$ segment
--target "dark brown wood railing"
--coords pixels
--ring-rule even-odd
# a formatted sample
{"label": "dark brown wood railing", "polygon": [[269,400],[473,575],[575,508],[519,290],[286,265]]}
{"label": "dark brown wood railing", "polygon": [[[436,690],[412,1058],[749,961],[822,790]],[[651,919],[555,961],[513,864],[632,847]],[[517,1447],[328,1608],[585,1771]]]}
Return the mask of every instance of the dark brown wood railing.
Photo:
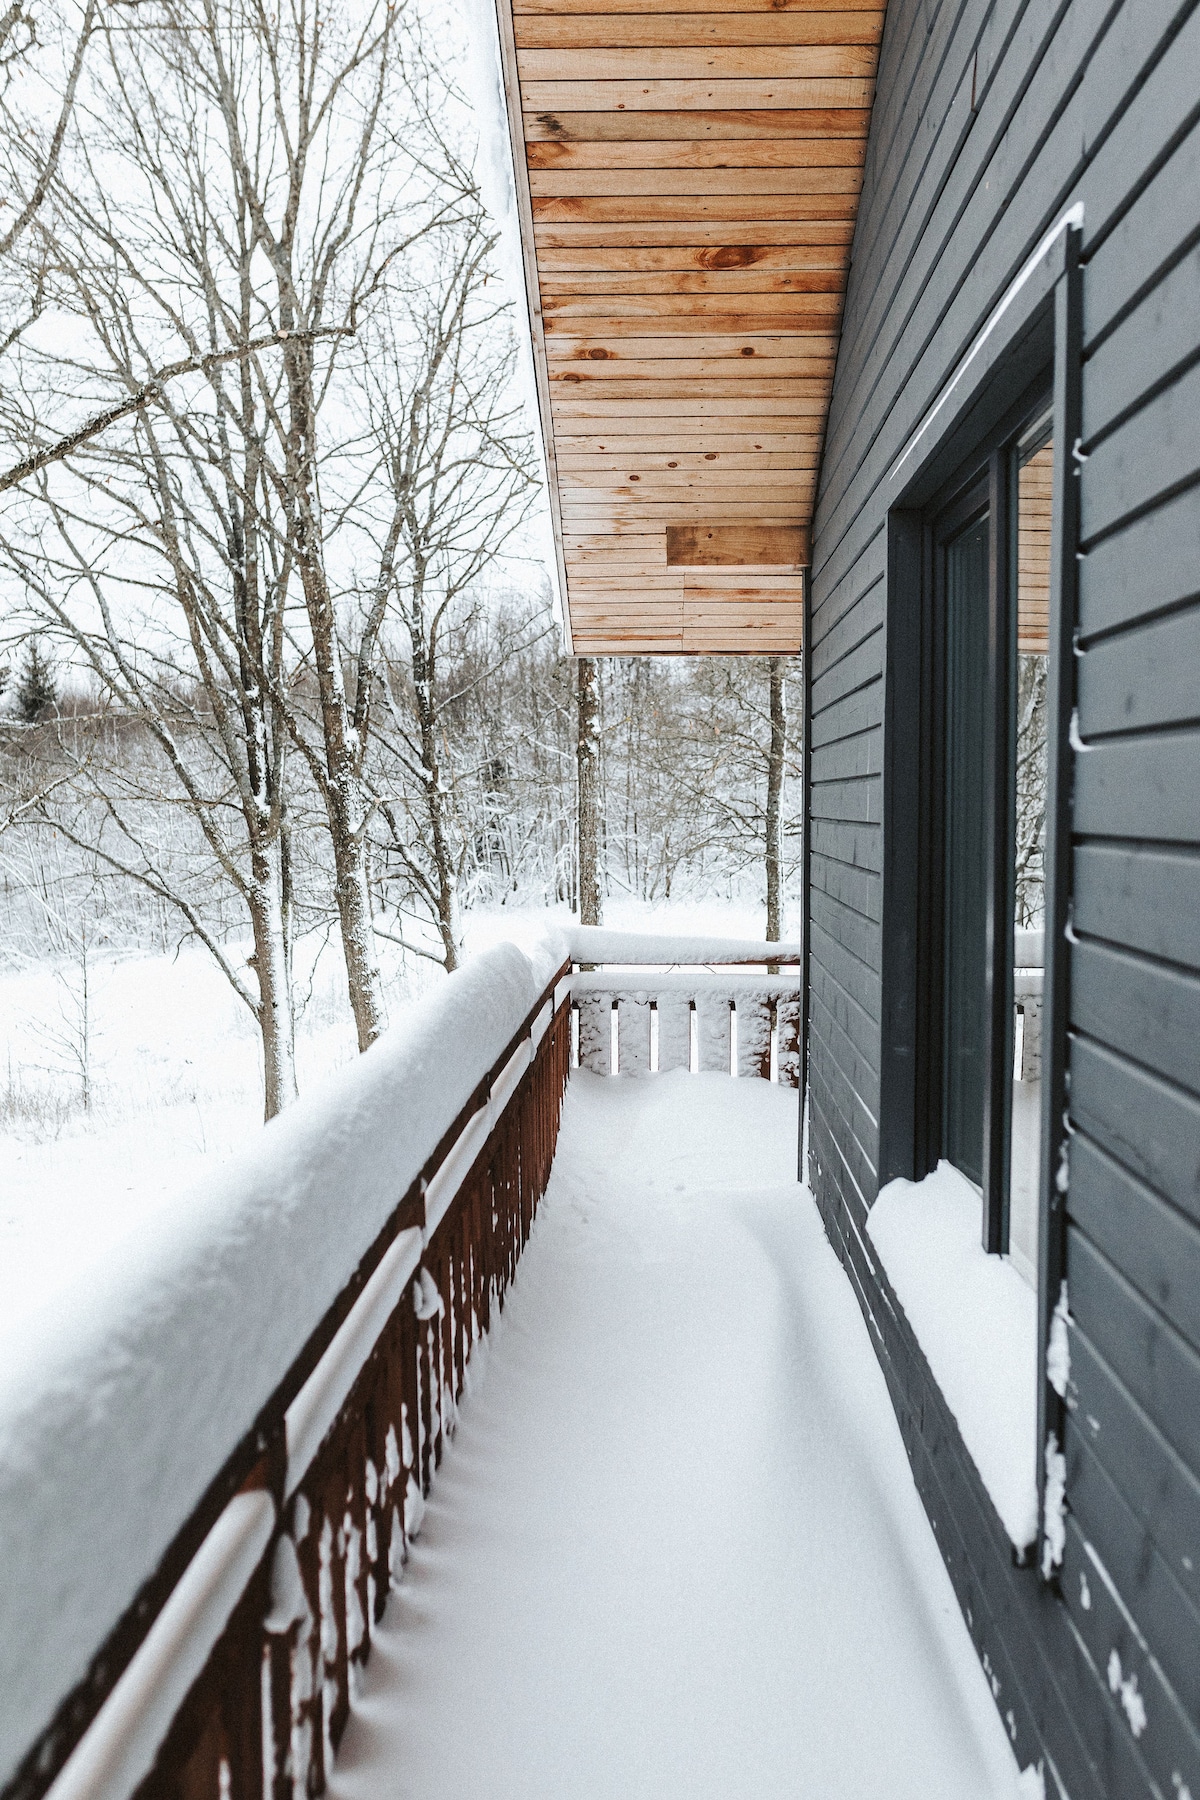
{"label": "dark brown wood railing", "polygon": [[204,1794],[225,1800],[285,1800],[324,1792],[328,1761],[348,1718],[353,1668],[367,1660],[373,1628],[404,1562],[461,1396],[468,1356],[503,1301],[549,1176],[569,1058],[569,1023],[565,1005],[550,1021],[511,1097],[485,1137],[468,1173],[420,1250],[420,1262],[314,1456],[285,1500],[280,1533],[170,1733],[138,1800],[188,1800]]}
{"label": "dark brown wood railing", "polygon": [[576,931],[569,935],[570,956],[447,1129],[334,1303],[317,1323],[287,1373],[143,1589],[9,1783],[0,1800],[315,1800],[323,1792],[375,1626],[401,1570],[455,1419],[469,1358],[501,1306],[549,1179],[577,1019],[579,1061],[609,1073],[697,1067],[738,1073],[795,1083],[799,994],[795,975],[772,976],[761,967],[764,954],[785,971],[799,960],[794,948]]}
{"label": "dark brown wood railing", "polygon": [[348,1715],[355,1672],[368,1658],[373,1630],[405,1560],[454,1420],[470,1354],[501,1306],[548,1181],[572,1051],[568,968],[565,964],[484,1081],[450,1126],[334,1307],[321,1321],[236,1462],[253,1461],[230,1499],[230,1480],[215,1482],[201,1518],[184,1533],[194,1552],[129,1646],[129,1618],[93,1664],[92,1692],[108,1653],[112,1675],[75,1744],[64,1743],[70,1709],[6,1790],[5,1800],[49,1794],[52,1800],[279,1800],[320,1795]]}

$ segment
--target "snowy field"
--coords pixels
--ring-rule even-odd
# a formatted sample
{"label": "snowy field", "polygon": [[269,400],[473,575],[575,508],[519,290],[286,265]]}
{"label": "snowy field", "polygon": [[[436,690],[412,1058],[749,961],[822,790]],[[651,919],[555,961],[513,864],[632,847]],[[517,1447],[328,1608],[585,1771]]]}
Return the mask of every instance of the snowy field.
{"label": "snowy field", "polygon": [[915,1489],[881,1374],[848,1283],[796,1178],[796,1095],[762,1082],[679,1074],[616,1083],[583,1073],[571,1080],[553,1179],[483,1371],[476,1371],[404,1580],[392,1600],[337,1762],[333,1800],[838,1800],[1009,1800],[1042,1794],[1040,1777],[1018,1772]]}
{"label": "snowy field", "polygon": [[[27,1311],[110,1250],[147,1215],[174,1204],[174,1195],[250,1141],[261,1131],[262,1099],[257,1027],[205,950],[191,946],[174,954],[93,960],[88,972],[88,1044],[93,1105],[85,1113],[81,1099],[82,993],[79,969],[68,964],[0,974],[0,1316],[4,1331],[18,1331]],[[337,938],[298,945],[299,996],[298,1073],[302,1092],[357,1053]],[[751,907],[704,905],[649,908],[616,902],[607,911],[610,925],[762,937],[763,914]],[[470,917],[465,935],[468,953],[507,937],[526,942],[561,911],[503,909]],[[435,964],[382,946],[391,1020],[445,976]]]}

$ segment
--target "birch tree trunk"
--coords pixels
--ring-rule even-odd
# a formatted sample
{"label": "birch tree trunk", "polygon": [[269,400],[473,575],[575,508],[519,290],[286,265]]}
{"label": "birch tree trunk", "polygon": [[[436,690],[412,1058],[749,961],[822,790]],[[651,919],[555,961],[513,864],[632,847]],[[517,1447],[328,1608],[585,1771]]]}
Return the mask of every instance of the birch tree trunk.
{"label": "birch tree trunk", "polygon": [[[334,862],[334,889],[351,1003],[359,1050],[365,1050],[386,1029],[387,1019],[373,923],[367,861],[371,801],[362,776],[363,735],[353,727],[348,704],[336,615],[326,571],[320,516],[315,493],[318,457],[312,345],[292,340],[285,349],[289,412],[285,462],[288,502],[293,513],[295,555],[312,641],[312,666],[318,691],[323,761],[318,780],[325,803]],[[289,244],[280,283],[280,315],[290,333],[295,313]]]}
{"label": "birch tree trunk", "polygon": [[270,1121],[296,1097],[294,1018],[291,970],[290,884],[286,867],[286,839],[280,834],[269,847],[256,848],[253,858],[252,883],[249,906],[254,942],[251,962],[258,984],[257,1016],[261,1033],[264,1083],[264,1117]]}
{"label": "birch tree trunk", "polygon": [[[478,683],[474,674],[448,687],[440,677],[442,649],[478,618],[473,590],[483,578],[494,579],[496,563],[531,507],[538,485],[528,427],[512,396],[513,343],[508,330],[508,302],[488,291],[494,238],[490,222],[464,172],[458,213],[426,248],[427,263],[393,285],[390,315],[375,321],[362,371],[372,441],[379,455],[374,479],[355,497],[358,514],[374,519],[374,588],[356,662],[355,725],[364,744],[372,684],[386,700],[386,718],[375,722],[371,769],[379,816],[388,833],[380,847],[384,861],[397,871],[407,904],[415,903],[437,930],[445,970],[459,967],[458,916],[462,872],[478,856],[480,833],[466,825],[448,735]],[[399,621],[407,636],[410,681],[396,682],[382,647],[385,623]],[[499,664],[521,647],[520,642],[502,647]],[[388,931],[404,948],[431,953]]]}
{"label": "birch tree trunk", "polygon": [[602,921],[602,902],[599,861],[600,781],[600,737],[596,663],[592,658],[580,657],[577,661],[577,831],[580,921],[585,925],[600,925]]}
{"label": "birch tree trunk", "polygon": [[423,595],[414,590],[410,608],[410,630],[413,680],[418,724],[420,760],[429,830],[429,848],[435,892],[435,918],[442,944],[444,965],[448,974],[458,968],[459,956],[455,925],[455,885],[447,836],[443,792],[437,745],[437,721],[434,696],[436,636],[431,637],[426,628]]}
{"label": "birch tree trunk", "polygon": [[[76,318],[71,363],[26,350],[25,382],[0,398],[12,438],[13,407],[32,406],[45,458],[24,465],[28,528],[10,511],[0,556],[20,576],[27,608],[51,623],[116,713],[136,718],[156,752],[149,766],[99,742],[67,760],[84,812],[56,808],[55,825],[108,867],[171,906],[214,958],[261,1030],[266,1118],[295,1097],[287,766],[293,731],[288,610],[312,509],[302,478],[313,453],[312,341],[289,279],[300,194],[293,158],[287,188],[274,187],[277,139],[243,125],[284,90],[255,79],[240,56],[257,32],[258,63],[279,65],[264,13],[249,22],[213,6],[200,15],[169,12],[155,28],[103,33],[39,227],[58,276],[57,304]],[[173,860],[152,812],[165,804],[191,817],[209,861],[203,882]],[[107,424],[59,437],[50,426],[62,401],[78,392],[83,366]],[[221,893],[235,895],[255,945],[247,964],[221,913]],[[270,269],[292,308],[284,330],[270,307]],[[270,231],[266,196],[289,200],[280,233]],[[314,307],[317,335],[343,331]],[[266,169],[254,164],[255,147],[268,141]]]}
{"label": "birch tree trunk", "polygon": [[[787,732],[784,662],[781,658],[770,658],[768,663],[770,740],[767,763],[767,779],[765,848],[767,919],[766,935],[769,942],[780,942],[783,933],[781,803],[784,778]],[[778,965],[771,964],[771,973],[778,973]]]}

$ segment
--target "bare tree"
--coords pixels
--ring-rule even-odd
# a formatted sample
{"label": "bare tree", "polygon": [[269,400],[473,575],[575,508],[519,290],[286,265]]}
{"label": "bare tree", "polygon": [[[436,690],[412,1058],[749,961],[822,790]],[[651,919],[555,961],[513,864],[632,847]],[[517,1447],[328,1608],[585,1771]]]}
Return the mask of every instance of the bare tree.
{"label": "bare tree", "polygon": [[[210,521],[188,503],[177,456],[143,424],[139,437],[149,437],[138,481],[106,484],[107,531],[99,509],[84,518],[60,498],[46,503],[50,517],[35,549],[6,543],[7,560],[24,574],[29,603],[90,668],[107,705],[138,721],[158,753],[147,762],[131,755],[123,739],[107,757],[98,734],[80,744],[78,727],[60,733],[60,751],[75,804],[56,794],[53,825],[115,872],[166,902],[208,950],[257,1022],[262,1036],[265,1115],[272,1118],[296,1093],[291,986],[291,907],[285,774],[289,738],[275,702],[281,641],[277,585],[266,579],[254,593],[219,561],[188,555]],[[196,886],[163,849],[169,838],[153,820],[172,808],[189,812],[208,854],[207,884],[216,872],[242,903],[254,942],[247,966],[210,923]],[[130,609],[121,562],[133,546],[145,553],[138,587],[179,610],[183,641],[162,605],[146,613]],[[81,504],[100,488],[108,457],[98,452]],[[180,664],[189,650],[197,674],[182,681]],[[156,481],[156,449],[163,479]],[[44,800],[35,816],[48,817]]]}
{"label": "bare tree", "polygon": [[92,992],[93,921],[86,911],[71,930],[73,958],[55,968],[54,977],[58,995],[56,1020],[42,1020],[36,1030],[43,1044],[79,1083],[79,1105],[86,1115],[92,1112],[95,1086],[94,1066],[96,1029]]}
{"label": "bare tree", "polygon": [[584,925],[599,925],[602,921],[602,894],[600,872],[601,764],[597,664],[592,658],[580,657],[577,661],[577,841],[579,918]]}
{"label": "bare tree", "polygon": [[[12,0],[0,15],[0,163],[7,206],[13,209],[0,238],[0,355],[9,350],[42,315],[47,301],[47,260],[45,244],[40,240],[31,244],[32,231],[55,180],[76,101],[86,53],[98,19],[100,0],[87,0],[77,14],[34,0]],[[46,104],[35,104],[39,87]]]}
{"label": "bare tree", "polygon": [[[461,916],[477,905],[577,902],[577,855],[574,794],[576,693],[574,666],[558,653],[559,634],[545,586],[524,581],[518,569],[508,590],[490,583],[485,595],[468,594],[448,613],[439,634],[435,704],[439,725],[440,763],[456,869],[456,899]],[[388,893],[400,900],[409,877],[403,862],[388,856]],[[414,784],[410,832],[415,845],[422,821],[419,788]],[[408,692],[412,671],[406,661],[392,673],[398,695]],[[424,920],[432,917],[424,900],[414,907]]]}
{"label": "bare tree", "polygon": [[[36,726],[31,727],[19,717],[21,706],[17,699],[18,716],[4,718],[0,735],[0,836],[40,815],[51,798],[70,778],[54,758],[46,758],[43,746],[46,733]],[[10,686],[11,669],[6,665],[0,665],[0,700]]]}
{"label": "bare tree", "polygon": [[21,966],[50,965],[56,996],[55,1014],[29,1020],[30,1036],[53,1061],[43,1074],[71,1076],[78,1085],[78,1102],[85,1115],[92,1110],[95,1091],[95,1059],[97,1028],[92,988],[94,952],[106,939],[103,903],[97,904],[100,872],[95,857],[82,857],[74,868],[65,867],[61,839],[51,844],[27,840],[15,855],[10,841],[4,861],[5,886],[11,878],[30,904],[37,955],[28,941],[23,948],[10,941],[8,948]]}
{"label": "bare tree", "polygon": [[[261,2],[250,11],[255,67],[271,81],[253,90],[262,107],[253,136],[243,127],[247,89],[234,78],[223,32],[188,40],[217,96],[232,168],[252,220],[254,242],[270,267],[285,376],[272,474],[287,512],[289,545],[307,616],[307,656],[319,704],[320,748],[301,730],[295,737],[326,808],[334,865],[334,891],[360,1049],[374,1041],[386,1023],[372,914],[369,827],[376,806],[365,774],[378,641],[394,583],[395,523],[383,536],[368,610],[352,650],[356,673],[348,683],[345,638],[338,612],[338,583],[329,566],[335,531],[321,492],[327,449],[318,424],[331,389],[336,362],[318,357],[316,335],[334,315],[357,327],[359,312],[394,279],[373,340],[386,353],[397,346],[390,327],[404,252],[466,216],[471,255],[458,265],[459,294],[464,306],[485,253],[476,191],[434,115],[448,100],[446,85],[426,60],[415,34],[401,35],[399,10],[383,0],[367,7],[362,24],[336,34],[320,13],[267,13]],[[428,567],[438,549],[460,545],[466,473],[438,467],[433,542],[420,509],[430,482],[406,485],[399,533],[418,556],[409,614],[420,626]],[[433,311],[444,324],[422,385],[437,389],[438,357],[464,341],[453,297]],[[433,740],[422,746],[433,831],[439,804]],[[406,421],[406,450],[438,430],[413,411]],[[420,203],[399,188],[422,172],[428,181]],[[409,110],[402,120],[393,102],[402,90]],[[445,431],[452,443],[456,418]]]}
{"label": "bare tree", "polygon": [[[461,168],[439,154],[433,119],[436,78],[398,8],[378,0],[342,14],[267,8],[262,0],[148,0],[133,32],[102,25],[106,55],[75,136],[70,180],[56,182],[55,290],[102,348],[82,372],[60,356],[53,372],[32,353],[24,373],[44,391],[8,411],[31,449],[0,483],[49,498],[52,472],[111,457],[118,443],[152,444],[162,415],[220,523],[178,534],[185,559],[217,543],[256,580],[270,560],[270,666],[237,673],[238,705],[270,711],[289,733],[326,812],[349,994],[361,1048],[373,1040],[386,1021],[371,915],[368,827],[373,810],[346,672],[337,601],[346,581],[321,491],[351,426],[340,358],[411,244],[455,217],[462,198]],[[200,392],[206,419],[198,437],[235,438],[234,460],[188,439],[188,413]],[[88,403],[83,422],[53,430],[46,386],[65,411],[67,391]],[[317,700],[311,719],[289,697],[310,690]],[[173,473],[164,464],[156,476],[156,506]]]}
{"label": "bare tree", "polygon": [[[110,408],[105,432],[71,433],[71,450],[28,474],[4,537],[5,559],[27,606],[90,669],[109,707],[138,719],[160,754],[154,770],[75,755],[76,784],[97,801],[107,830],[101,851],[109,866],[169,902],[209,949],[261,1027],[267,1117],[294,1096],[286,764],[285,614],[294,564],[286,519],[266,457],[281,378],[278,346],[270,344],[271,369],[255,368],[250,346],[260,320],[250,211],[222,205],[220,184],[201,179],[209,121],[169,84],[178,22],[161,16],[118,39],[106,29],[102,85],[77,104],[83,126],[68,179],[53,187],[56,299],[81,325],[75,357],[23,352],[23,386],[5,405],[20,420],[51,418],[64,391],[121,391],[142,403]],[[255,942],[248,977],[159,853],[143,802],[155,799],[191,810],[213,862],[245,906]],[[162,341],[183,336],[193,381],[159,386],[148,404],[146,370],[160,371]],[[114,163],[126,176],[119,214],[109,194]],[[61,815],[63,830],[95,830],[94,812],[79,827]]]}
{"label": "bare tree", "polygon": [[[605,721],[607,881],[647,900],[670,899],[682,884],[703,883],[708,892],[743,892],[748,871],[756,870],[760,895],[768,884],[767,841],[779,846],[776,867],[780,929],[789,872],[798,840],[797,759],[786,733],[786,707],[772,719],[772,685],[768,659],[724,658],[613,660],[605,694]],[[772,796],[772,755],[783,743],[777,802]],[[773,832],[768,833],[768,810],[777,805]],[[778,683],[786,682],[787,662],[781,658]]]}
{"label": "bare tree", "polygon": [[[444,762],[445,712],[461,702],[464,690],[439,683],[439,660],[449,632],[471,616],[474,591],[526,519],[537,492],[532,440],[513,383],[515,355],[508,302],[495,294],[490,258],[495,241],[477,198],[452,229],[443,229],[414,281],[376,324],[363,365],[374,464],[354,504],[377,549],[373,579],[354,652],[353,722],[359,745],[365,747],[377,691],[387,702],[375,728],[380,742],[374,777],[385,855],[399,864],[408,891],[436,926],[447,971],[458,964],[457,885],[473,831],[456,816],[452,777]],[[406,654],[399,666],[384,654],[389,622],[397,626]],[[518,653],[528,634],[522,632],[501,651],[505,657]],[[545,618],[533,630],[549,631]]]}

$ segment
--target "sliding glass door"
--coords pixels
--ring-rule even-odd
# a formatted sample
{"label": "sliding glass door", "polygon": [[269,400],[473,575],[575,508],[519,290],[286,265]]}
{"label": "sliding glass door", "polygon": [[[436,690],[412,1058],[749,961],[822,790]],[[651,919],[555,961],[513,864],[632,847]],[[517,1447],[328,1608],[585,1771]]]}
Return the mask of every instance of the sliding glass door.
{"label": "sliding glass door", "polygon": [[1041,1087],[1045,925],[1044,862],[1047,815],[1047,708],[1053,467],[1049,415],[1044,415],[1028,427],[1015,449],[1016,472],[1009,488],[1015,498],[1017,551],[1015,573],[1015,680],[1013,684],[1011,726],[1013,806],[1010,828],[1012,864],[1011,908],[1011,996],[1014,1050],[1010,1083],[1009,1200],[1008,1252],[1023,1275],[1036,1282],[1041,1151]]}
{"label": "sliding glass door", "polygon": [[1053,453],[1045,414],[993,450],[984,469],[931,519],[927,541],[932,577],[929,785],[931,1048],[928,1088],[930,1147],[981,1190],[985,1247],[1010,1253],[1030,1277],[1036,1262],[1040,1148],[1040,1046],[1043,966],[1042,854],[1046,827],[1045,695]]}

